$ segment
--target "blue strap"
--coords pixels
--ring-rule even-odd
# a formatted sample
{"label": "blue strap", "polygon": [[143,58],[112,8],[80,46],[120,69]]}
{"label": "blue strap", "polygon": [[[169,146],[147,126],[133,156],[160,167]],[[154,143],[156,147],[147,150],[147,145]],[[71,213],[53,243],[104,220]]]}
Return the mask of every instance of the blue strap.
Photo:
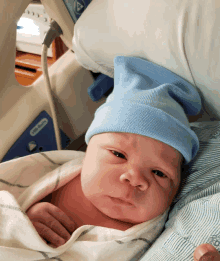
{"label": "blue strap", "polygon": [[114,86],[114,79],[107,76],[103,74],[99,75],[92,85],[87,90],[90,97],[93,101],[97,101],[101,99],[106,92],[112,87]]}

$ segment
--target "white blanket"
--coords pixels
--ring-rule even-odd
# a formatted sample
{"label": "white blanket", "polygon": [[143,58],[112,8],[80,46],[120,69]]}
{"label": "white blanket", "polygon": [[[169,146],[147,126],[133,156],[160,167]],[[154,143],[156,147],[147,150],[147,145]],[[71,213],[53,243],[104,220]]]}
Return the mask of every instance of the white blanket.
{"label": "white blanket", "polygon": [[[63,152],[52,152],[36,154],[0,164],[0,260],[15,261],[46,260],[50,259],[63,261],[118,260],[139,260],[146,251],[152,244],[161,232],[167,219],[168,209],[163,215],[159,216],[152,220],[135,226],[125,231],[89,225],[85,225],[77,229],[66,244],[57,248],[53,248],[47,245],[41,238],[30,221],[25,212],[31,205],[40,200],[53,191],[64,185],[80,173],[82,161],[85,154],[82,152],[72,152]],[[65,153],[67,162],[65,164]],[[64,158],[59,160],[59,156]],[[71,157],[72,161],[68,161]]]}

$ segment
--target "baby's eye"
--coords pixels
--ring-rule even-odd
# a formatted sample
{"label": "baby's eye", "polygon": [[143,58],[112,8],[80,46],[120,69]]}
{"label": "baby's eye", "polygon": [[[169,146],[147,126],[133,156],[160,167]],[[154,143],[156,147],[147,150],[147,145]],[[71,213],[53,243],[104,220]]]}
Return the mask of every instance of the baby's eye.
{"label": "baby's eye", "polygon": [[110,151],[117,157],[118,157],[126,159],[124,155],[123,154],[116,151]]}
{"label": "baby's eye", "polygon": [[167,177],[164,173],[158,170],[153,170],[153,171],[156,175],[160,177],[165,178]]}

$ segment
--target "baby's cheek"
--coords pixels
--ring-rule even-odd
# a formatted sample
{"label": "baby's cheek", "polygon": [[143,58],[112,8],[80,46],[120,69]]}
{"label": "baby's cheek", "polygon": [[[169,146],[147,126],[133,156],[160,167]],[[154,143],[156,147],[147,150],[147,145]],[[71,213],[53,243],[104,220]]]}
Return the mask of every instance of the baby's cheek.
{"label": "baby's cheek", "polygon": [[171,204],[178,193],[180,186],[181,185],[175,186],[174,185],[170,187],[168,195],[168,204],[170,205]]}

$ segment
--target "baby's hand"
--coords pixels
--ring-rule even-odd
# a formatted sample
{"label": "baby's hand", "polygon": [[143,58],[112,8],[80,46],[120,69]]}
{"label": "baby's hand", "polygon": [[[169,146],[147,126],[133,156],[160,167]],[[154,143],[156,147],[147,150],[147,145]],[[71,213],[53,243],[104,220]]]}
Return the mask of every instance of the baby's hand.
{"label": "baby's hand", "polygon": [[35,228],[44,241],[48,241],[52,247],[57,247],[62,245],[66,243],[70,239],[71,235],[75,229],[75,225],[73,221],[60,209],[54,205],[50,203],[46,202],[40,202],[30,207],[26,213],[29,218],[32,222]]}

